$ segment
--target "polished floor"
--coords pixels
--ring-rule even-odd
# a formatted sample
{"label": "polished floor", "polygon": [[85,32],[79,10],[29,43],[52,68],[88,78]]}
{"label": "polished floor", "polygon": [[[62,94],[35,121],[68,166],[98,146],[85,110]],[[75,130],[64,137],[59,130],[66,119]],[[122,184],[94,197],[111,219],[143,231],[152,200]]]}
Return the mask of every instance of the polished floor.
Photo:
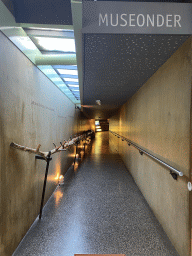
{"label": "polished floor", "polygon": [[74,256],[74,254],[124,254],[127,256],[178,256],[178,255],[141,193],[122,161],[120,157],[114,150],[109,148],[109,143],[108,132],[96,133],[96,137],[92,145],[89,149],[83,161],[77,169],[71,168],[66,172],[64,185],[59,186],[43,209],[43,215],[41,220],[37,219],[13,255],[16,256],[26,256],[30,255],[39,256]]}

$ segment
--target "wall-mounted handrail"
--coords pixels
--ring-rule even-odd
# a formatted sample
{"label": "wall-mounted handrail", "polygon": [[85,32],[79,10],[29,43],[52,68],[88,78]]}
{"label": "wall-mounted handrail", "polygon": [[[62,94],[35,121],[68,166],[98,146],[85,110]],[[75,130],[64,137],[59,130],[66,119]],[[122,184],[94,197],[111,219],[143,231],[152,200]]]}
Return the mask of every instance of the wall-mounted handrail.
{"label": "wall-mounted handrail", "polygon": [[[113,135],[117,136],[117,137],[122,139],[122,141],[126,141],[130,147],[131,146],[132,146],[138,149],[140,154],[142,155],[145,154],[152,158],[163,165],[163,166],[167,167],[170,171],[173,178],[176,179],[177,179],[177,175],[182,176],[183,176],[183,173],[180,171],[171,166],[158,158],[146,151],[139,147],[131,141],[123,136],[118,134],[114,132],[109,130]],[[176,175],[176,176],[173,175],[177,174]]]}

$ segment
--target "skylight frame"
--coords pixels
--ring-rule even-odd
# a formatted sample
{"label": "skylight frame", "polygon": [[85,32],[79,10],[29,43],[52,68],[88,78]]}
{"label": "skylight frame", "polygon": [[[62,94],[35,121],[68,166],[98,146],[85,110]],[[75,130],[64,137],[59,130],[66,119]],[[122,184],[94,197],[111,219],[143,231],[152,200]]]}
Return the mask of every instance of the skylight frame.
{"label": "skylight frame", "polygon": [[[47,38],[49,37],[61,39],[72,39],[75,45],[74,34],[74,29],[68,30],[69,29],[64,30],[46,29],[27,28],[17,27],[10,27],[8,33],[6,33],[7,36],[37,67],[53,84],[75,104],[78,104],[80,99],[76,93],[72,91],[64,79],[61,77],[59,75],[52,66],[48,64],[46,65],[37,65],[36,62],[35,57],[39,57],[43,55],[41,51],[33,37],[42,37]],[[77,65],[65,65],[67,69],[72,69],[77,70]],[[69,51],[65,48],[64,52],[62,48],[62,54],[65,54]],[[76,48],[72,51],[76,54]],[[78,79],[78,76],[75,76],[75,79]],[[50,54],[51,52],[49,51],[46,52]]]}
{"label": "skylight frame", "polygon": [[[75,39],[74,38],[62,37],[51,37],[38,35],[36,36],[31,37],[32,40],[40,51],[51,52],[59,52],[68,53],[73,54],[71,53],[76,53]],[[63,42],[67,40],[71,40],[72,41],[67,43],[69,43],[69,48],[66,48],[66,41],[65,43]],[[56,47],[58,44],[59,41],[59,47]],[[49,45],[46,45],[47,44]]]}

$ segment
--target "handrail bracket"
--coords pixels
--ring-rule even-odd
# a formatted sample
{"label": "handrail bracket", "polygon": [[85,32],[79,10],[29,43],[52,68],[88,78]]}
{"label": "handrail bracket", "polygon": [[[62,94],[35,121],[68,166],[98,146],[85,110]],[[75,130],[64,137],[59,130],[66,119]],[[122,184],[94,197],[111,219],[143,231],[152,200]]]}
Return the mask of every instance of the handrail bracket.
{"label": "handrail bracket", "polygon": [[170,169],[170,173],[173,178],[173,179],[177,180],[178,176],[178,175],[171,170]]}

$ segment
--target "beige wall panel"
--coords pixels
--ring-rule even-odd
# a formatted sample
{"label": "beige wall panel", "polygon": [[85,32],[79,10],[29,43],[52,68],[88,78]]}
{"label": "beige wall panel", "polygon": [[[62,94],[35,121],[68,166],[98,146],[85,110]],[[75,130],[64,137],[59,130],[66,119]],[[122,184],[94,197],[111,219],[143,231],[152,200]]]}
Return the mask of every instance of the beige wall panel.
{"label": "beige wall panel", "polygon": [[[13,142],[29,147],[36,148],[38,144],[42,145],[40,150],[47,151],[54,148],[53,143],[59,146],[59,142],[69,138],[73,134],[86,129],[90,126],[88,121],[84,120],[79,124],[78,119],[82,117],[77,108],[75,111],[75,105],[36,67],[31,62],[2,34],[0,34],[0,54],[1,58],[0,65],[0,146],[1,154],[0,158],[1,174],[1,221],[2,225],[1,234],[0,254],[3,256],[10,256],[13,252],[39,213],[46,162],[41,160],[35,160],[35,155],[14,149],[10,147],[10,143]],[[60,174],[64,174],[74,159],[74,147],[68,151],[55,154],[50,164],[48,179],[46,190],[45,201],[46,202],[54,190],[58,182],[57,178]]]}
{"label": "beige wall panel", "polygon": [[189,256],[190,246],[189,200],[189,192],[187,188],[187,182],[190,178],[190,120],[191,98],[191,87],[192,83],[191,72],[191,39],[190,37],[170,58],[121,109],[118,118],[115,116],[110,119],[110,130],[114,131],[126,137],[142,148],[146,150],[167,163],[178,169],[184,173],[184,177],[179,177],[178,181],[173,180],[168,169],[164,167],[145,155],[141,156],[138,150],[133,147],[129,147],[126,142],[115,142],[122,157],[137,184],[175,247],[181,256]]}

